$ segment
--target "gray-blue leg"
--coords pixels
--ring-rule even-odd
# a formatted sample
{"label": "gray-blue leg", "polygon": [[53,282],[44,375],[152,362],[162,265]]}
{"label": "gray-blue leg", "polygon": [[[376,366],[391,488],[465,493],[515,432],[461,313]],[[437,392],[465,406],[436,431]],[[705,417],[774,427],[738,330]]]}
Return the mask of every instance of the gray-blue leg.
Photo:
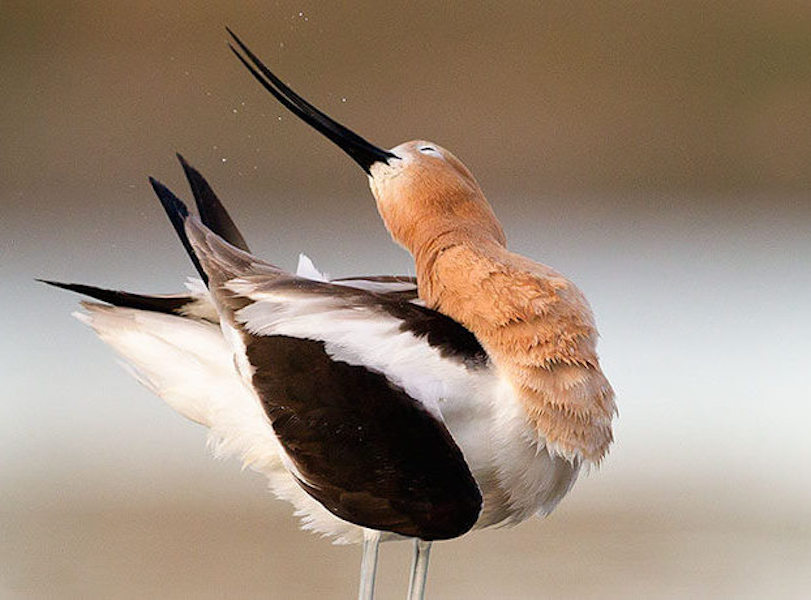
{"label": "gray-blue leg", "polygon": [[364,532],[364,537],[358,600],[373,600],[380,539],[381,535],[380,531],[366,529]]}
{"label": "gray-blue leg", "polygon": [[424,596],[427,577],[427,572],[432,542],[416,539],[415,541],[408,595],[408,600],[424,600]]}

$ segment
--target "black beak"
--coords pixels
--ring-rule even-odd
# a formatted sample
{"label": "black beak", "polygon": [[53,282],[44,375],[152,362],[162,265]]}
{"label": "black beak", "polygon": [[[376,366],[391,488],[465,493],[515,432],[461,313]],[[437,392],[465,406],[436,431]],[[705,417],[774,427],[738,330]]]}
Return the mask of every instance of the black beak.
{"label": "black beak", "polygon": [[347,128],[335,121],[295,93],[265,66],[262,62],[230,29],[226,28],[238,47],[247,57],[243,56],[233,45],[229,44],[230,48],[256,79],[285,107],[335,143],[363,168],[366,173],[370,174],[370,167],[377,162],[383,162],[388,164],[388,160],[397,156],[372,144]]}

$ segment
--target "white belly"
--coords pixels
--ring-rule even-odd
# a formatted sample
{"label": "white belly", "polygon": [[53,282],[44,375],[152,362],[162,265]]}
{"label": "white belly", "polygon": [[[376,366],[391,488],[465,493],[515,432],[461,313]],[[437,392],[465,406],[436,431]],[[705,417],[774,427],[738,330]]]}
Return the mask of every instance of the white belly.
{"label": "white belly", "polygon": [[548,515],[571,488],[577,477],[580,468],[561,458],[550,456],[543,442],[527,422],[524,411],[508,383],[499,379],[491,369],[475,376],[467,394],[439,402],[446,424],[463,453],[483,493],[484,507],[475,528],[518,523],[537,513]]}

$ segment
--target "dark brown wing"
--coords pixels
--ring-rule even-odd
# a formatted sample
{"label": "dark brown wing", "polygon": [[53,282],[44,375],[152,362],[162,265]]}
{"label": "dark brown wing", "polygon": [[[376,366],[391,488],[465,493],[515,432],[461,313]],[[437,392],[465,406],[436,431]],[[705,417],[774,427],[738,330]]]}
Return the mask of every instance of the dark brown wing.
{"label": "dark brown wing", "polygon": [[461,452],[443,424],[403,390],[393,385],[383,374],[331,358],[323,342],[285,336],[263,336],[247,335],[246,339],[247,357],[254,369],[253,384],[277,436],[296,468],[295,475],[304,489],[335,515],[362,526],[428,540],[453,538],[467,532],[477,520],[481,507],[481,495]]}

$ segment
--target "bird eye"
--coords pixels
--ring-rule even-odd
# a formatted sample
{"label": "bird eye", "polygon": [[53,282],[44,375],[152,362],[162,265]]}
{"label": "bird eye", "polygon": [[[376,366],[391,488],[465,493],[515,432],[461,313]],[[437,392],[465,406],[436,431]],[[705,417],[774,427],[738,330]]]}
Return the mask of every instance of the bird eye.
{"label": "bird eye", "polygon": [[438,155],[438,151],[434,148],[430,146],[424,146],[419,148],[419,152],[426,154],[434,154]]}

